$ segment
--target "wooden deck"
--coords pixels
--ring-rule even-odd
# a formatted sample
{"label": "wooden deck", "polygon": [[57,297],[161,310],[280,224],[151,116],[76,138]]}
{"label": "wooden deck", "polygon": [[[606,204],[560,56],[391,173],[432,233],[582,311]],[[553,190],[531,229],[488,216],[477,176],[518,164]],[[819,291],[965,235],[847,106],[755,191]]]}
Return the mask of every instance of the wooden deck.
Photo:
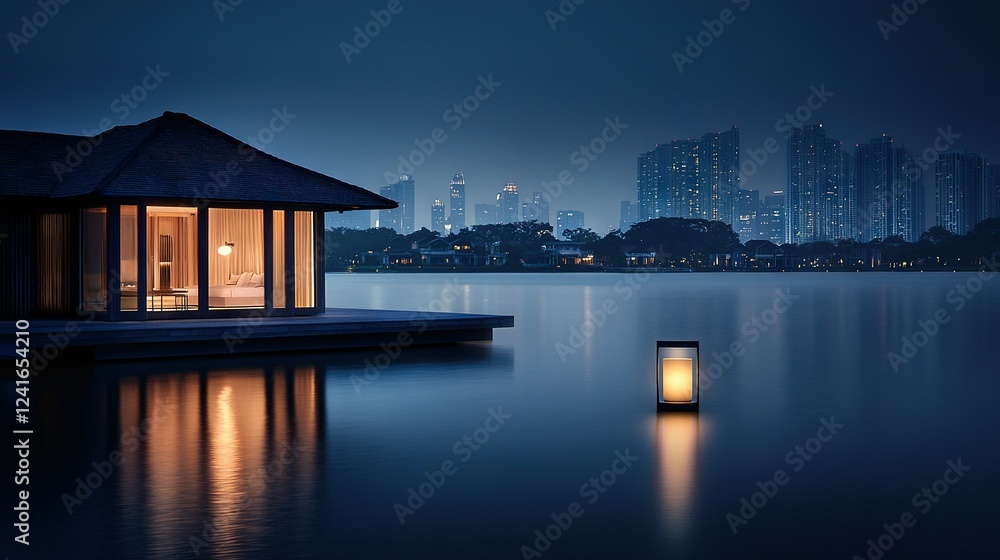
{"label": "wooden deck", "polygon": [[[492,340],[494,328],[514,327],[514,316],[357,309],[328,309],[324,314],[313,316],[168,320],[134,322],[78,322],[71,325],[66,320],[31,320],[30,331],[32,353],[42,352],[46,346],[67,346],[58,353],[88,357],[98,361],[181,356],[310,351],[327,349],[380,347],[395,344],[406,346]],[[12,346],[3,341],[2,355],[12,356]],[[3,323],[3,332],[14,333],[14,323]]]}

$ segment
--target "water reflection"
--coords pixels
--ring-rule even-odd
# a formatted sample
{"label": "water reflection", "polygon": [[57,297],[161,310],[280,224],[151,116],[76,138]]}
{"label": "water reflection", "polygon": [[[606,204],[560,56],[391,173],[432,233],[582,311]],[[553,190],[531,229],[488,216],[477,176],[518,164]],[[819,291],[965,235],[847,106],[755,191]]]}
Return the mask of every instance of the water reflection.
{"label": "water reflection", "polygon": [[655,444],[659,481],[661,516],[664,523],[664,533],[672,544],[683,548],[689,543],[697,483],[700,438],[699,423],[699,414],[692,412],[660,412],[655,416]]}
{"label": "water reflection", "polygon": [[289,368],[278,366],[225,368],[147,376],[125,375],[109,381],[109,400],[116,402],[122,435],[122,464],[118,498],[122,506],[122,528],[144,534],[150,551],[156,556],[176,557],[180,550],[210,552],[213,557],[236,557],[248,542],[260,542],[271,537],[266,518],[275,511],[287,511],[307,525],[316,506],[317,465],[324,415],[323,391],[317,388],[324,381],[314,364]]}

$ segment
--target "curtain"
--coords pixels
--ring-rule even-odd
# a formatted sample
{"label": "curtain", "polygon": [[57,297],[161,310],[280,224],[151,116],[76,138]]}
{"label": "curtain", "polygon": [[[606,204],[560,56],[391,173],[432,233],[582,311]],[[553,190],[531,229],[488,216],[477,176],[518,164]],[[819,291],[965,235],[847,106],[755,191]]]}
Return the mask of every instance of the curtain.
{"label": "curtain", "polygon": [[171,271],[170,275],[172,288],[189,288],[197,286],[197,221],[194,215],[176,216],[162,216],[150,214],[147,223],[147,287],[151,290],[161,288],[159,271],[160,267],[160,235],[167,235],[171,237],[173,250],[170,267]]}
{"label": "curtain", "polygon": [[274,253],[273,276],[273,307],[281,309],[286,307],[285,281],[286,270],[285,247],[285,212],[281,210],[273,211],[273,247]]}
{"label": "curtain", "polygon": [[294,225],[295,235],[294,243],[295,251],[295,307],[314,307],[314,253],[313,216],[312,212],[296,211]]}
{"label": "curtain", "polygon": [[40,283],[38,295],[39,310],[48,313],[63,312],[71,310],[68,277],[68,250],[70,239],[69,216],[65,214],[43,214],[39,216],[38,260],[39,272],[38,276]]}
{"label": "curtain", "polygon": [[[209,240],[208,244],[209,264],[209,286],[225,285],[229,278],[229,273],[239,275],[244,272],[259,274],[264,272],[263,253],[264,236],[263,231],[263,209],[235,209],[209,208]],[[231,253],[227,256],[219,255],[218,248],[228,242],[235,244]]]}

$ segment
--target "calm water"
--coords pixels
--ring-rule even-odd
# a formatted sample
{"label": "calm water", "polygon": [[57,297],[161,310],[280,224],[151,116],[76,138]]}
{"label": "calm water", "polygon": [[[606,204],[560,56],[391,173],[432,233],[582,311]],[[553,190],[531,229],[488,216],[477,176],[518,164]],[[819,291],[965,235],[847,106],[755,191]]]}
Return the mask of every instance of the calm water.
{"label": "calm water", "polygon": [[[38,421],[32,456],[32,557],[119,558],[215,558],[538,558],[525,545],[551,558],[850,558],[882,543],[885,558],[993,558],[997,550],[1000,450],[995,432],[1000,420],[996,348],[1000,332],[1000,280],[976,281],[970,274],[814,274],[508,275],[329,275],[329,305],[512,314],[517,327],[497,331],[494,343],[378,351],[153,362],[45,372],[33,388]],[[703,382],[702,409],[697,415],[655,413],[653,365],[656,339],[700,340],[703,372],[711,369],[718,379]],[[904,335],[922,345],[907,363],[891,363],[886,354],[902,350]],[[913,334],[936,315],[948,320],[929,336]],[[976,290],[971,301],[953,289],[960,284]],[[735,342],[742,356],[725,355]]]}

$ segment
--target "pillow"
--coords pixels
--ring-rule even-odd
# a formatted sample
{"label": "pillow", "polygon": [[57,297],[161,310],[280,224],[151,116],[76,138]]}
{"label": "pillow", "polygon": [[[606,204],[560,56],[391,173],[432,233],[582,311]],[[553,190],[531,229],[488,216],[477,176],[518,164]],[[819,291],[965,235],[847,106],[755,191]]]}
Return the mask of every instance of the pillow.
{"label": "pillow", "polygon": [[229,280],[224,284],[228,285],[236,285],[241,275],[234,274],[230,274],[229,276]]}
{"label": "pillow", "polygon": [[251,278],[252,274],[251,272],[245,272],[240,275],[236,285],[238,287],[247,287],[248,284]]}
{"label": "pillow", "polygon": [[264,281],[264,277],[263,273],[257,274],[255,273],[251,275],[251,279],[246,287],[255,288],[262,286]]}

